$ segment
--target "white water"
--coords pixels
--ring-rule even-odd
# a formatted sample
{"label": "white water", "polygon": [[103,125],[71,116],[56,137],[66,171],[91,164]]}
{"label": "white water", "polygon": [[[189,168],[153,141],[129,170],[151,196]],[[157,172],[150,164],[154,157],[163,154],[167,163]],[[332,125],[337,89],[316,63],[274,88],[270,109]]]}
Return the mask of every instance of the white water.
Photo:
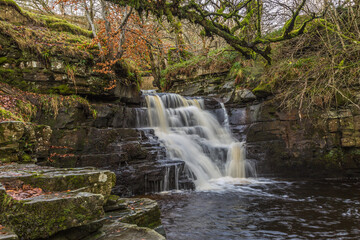
{"label": "white water", "polygon": [[[240,178],[245,178],[246,155],[244,143],[236,141],[231,135],[228,128],[228,118],[225,114],[225,126],[222,126],[214,116],[209,112],[204,110],[204,104],[202,99],[188,99],[176,94],[167,94],[157,95],[151,94],[146,97],[150,127],[154,128],[156,136],[163,142],[171,159],[180,159],[184,161],[193,179],[197,190],[207,190],[213,188],[212,181],[225,177]],[[166,189],[169,181],[166,175],[164,181]]]}

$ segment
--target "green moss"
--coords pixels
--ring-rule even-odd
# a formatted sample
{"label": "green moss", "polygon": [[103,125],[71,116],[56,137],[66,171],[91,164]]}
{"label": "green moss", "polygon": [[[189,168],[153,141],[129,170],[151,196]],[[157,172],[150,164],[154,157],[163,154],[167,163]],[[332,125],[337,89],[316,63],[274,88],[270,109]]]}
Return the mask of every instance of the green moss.
{"label": "green moss", "polygon": [[8,75],[13,74],[16,72],[12,69],[8,69],[0,67],[0,75],[3,74],[10,74]]}
{"label": "green moss", "polygon": [[81,28],[75,25],[71,24],[67,22],[56,22],[48,25],[49,28],[54,30],[59,31],[69,32],[69,33],[82,35],[87,37],[91,37],[92,36],[92,32]]}
{"label": "green moss", "polygon": [[340,165],[341,167],[341,162],[342,162],[344,157],[344,153],[342,149],[340,148],[336,148],[331,150],[323,157],[322,161],[324,162],[320,165],[323,165],[326,169],[330,169],[339,168]]}
{"label": "green moss", "polygon": [[46,15],[39,14],[28,12],[29,15],[49,28],[54,30],[57,31],[68,32],[77,35],[82,35],[86,37],[92,37],[92,32],[75,25],[70,23],[67,21],[63,19],[57,17]]}
{"label": "green moss", "polygon": [[64,84],[56,87],[52,87],[49,92],[53,94],[69,95],[74,93],[74,91],[72,89],[71,90],[67,84]]}
{"label": "green moss", "polygon": [[17,11],[21,13],[22,11],[22,10],[16,2],[12,0],[0,0],[0,5],[10,6],[14,7]]}
{"label": "green moss", "polygon": [[37,111],[37,107],[29,102],[26,102],[19,100],[16,101],[16,106],[18,110],[17,112],[21,115],[22,115],[25,121],[29,121],[30,122],[33,116],[34,117],[36,115]]}
{"label": "green moss", "polygon": [[4,109],[5,108],[0,107],[0,119],[4,119],[18,121],[22,121],[22,122],[24,121],[21,116],[18,116],[9,111]]}
{"label": "green moss", "polygon": [[0,57],[0,65],[6,63],[8,59],[6,58],[8,57]]}
{"label": "green moss", "polygon": [[271,95],[272,95],[272,90],[274,83],[273,81],[269,82],[262,82],[255,88],[252,91],[256,96],[261,97],[265,97]]}
{"label": "green moss", "polygon": [[28,154],[24,154],[21,156],[22,162],[26,163],[33,162],[33,161],[32,157]]}

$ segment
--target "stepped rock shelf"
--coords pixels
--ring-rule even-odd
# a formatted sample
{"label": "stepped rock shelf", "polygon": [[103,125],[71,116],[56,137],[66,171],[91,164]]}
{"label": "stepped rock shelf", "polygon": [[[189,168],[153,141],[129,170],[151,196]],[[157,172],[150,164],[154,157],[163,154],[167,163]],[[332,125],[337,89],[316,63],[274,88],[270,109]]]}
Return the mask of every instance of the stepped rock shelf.
{"label": "stepped rock shelf", "polygon": [[0,239],[40,239],[44,238],[57,239],[129,239],[129,235],[150,239],[164,239],[164,237],[153,230],[161,225],[159,208],[156,202],[148,199],[123,199],[117,196],[110,195],[112,188],[115,184],[115,174],[110,171],[91,168],[81,168],[73,169],[46,167],[29,164],[10,163],[0,166]]}

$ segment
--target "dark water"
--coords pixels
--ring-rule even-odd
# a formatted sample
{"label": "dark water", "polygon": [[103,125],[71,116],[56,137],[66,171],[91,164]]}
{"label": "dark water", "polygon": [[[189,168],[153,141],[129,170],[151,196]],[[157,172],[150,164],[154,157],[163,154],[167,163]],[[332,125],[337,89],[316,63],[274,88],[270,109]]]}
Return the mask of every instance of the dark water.
{"label": "dark water", "polygon": [[198,240],[249,239],[360,239],[360,183],[352,182],[326,181],[295,181],[295,182],[262,179],[243,184],[219,183],[219,189],[228,188],[224,190],[216,190],[205,192],[187,192],[162,194],[153,196],[160,204],[162,211],[162,221],[169,240]]}

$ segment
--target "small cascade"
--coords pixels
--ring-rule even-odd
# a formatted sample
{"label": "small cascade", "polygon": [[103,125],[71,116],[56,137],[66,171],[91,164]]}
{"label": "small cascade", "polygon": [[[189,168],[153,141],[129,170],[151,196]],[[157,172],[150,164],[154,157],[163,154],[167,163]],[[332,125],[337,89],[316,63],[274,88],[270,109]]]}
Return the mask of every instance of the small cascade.
{"label": "small cascade", "polygon": [[170,169],[167,165],[165,168],[164,181],[163,191],[168,191],[169,189],[169,184],[170,186],[169,181]]}
{"label": "small cascade", "polygon": [[226,174],[229,176],[236,178],[244,178],[246,177],[245,170],[245,164],[246,154],[244,144],[243,142],[235,142],[230,145],[230,146],[227,157],[227,161]]}
{"label": "small cascade", "polygon": [[[236,178],[242,178],[246,177],[246,157],[245,144],[234,139],[229,130],[229,120],[223,103],[222,108],[224,112],[224,121],[222,126],[213,114],[205,110],[204,100],[195,98],[189,99],[183,97],[177,94],[157,94],[153,93],[145,93],[147,108],[147,120],[138,121],[149,125],[144,127],[150,127],[155,130],[155,134],[166,148],[167,158],[183,161],[190,177],[198,190],[207,189],[211,188],[210,180],[228,176]],[[179,190],[179,174],[180,168],[176,165],[173,167],[165,167],[165,173],[161,188],[166,191],[174,188]],[[169,179],[170,175],[175,176],[175,180]]]}
{"label": "small cascade", "polygon": [[178,190],[179,190],[179,175],[180,169],[178,165],[175,165],[175,189]]}
{"label": "small cascade", "polygon": [[220,104],[223,111],[224,116],[224,120],[223,125],[226,129],[229,129],[229,117],[224,104],[222,101]]}

